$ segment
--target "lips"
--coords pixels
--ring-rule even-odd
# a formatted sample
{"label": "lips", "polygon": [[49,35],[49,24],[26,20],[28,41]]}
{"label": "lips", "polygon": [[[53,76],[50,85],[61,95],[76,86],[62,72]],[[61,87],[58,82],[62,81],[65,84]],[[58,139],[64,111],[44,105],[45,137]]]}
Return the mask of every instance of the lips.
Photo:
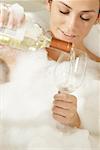
{"label": "lips", "polygon": [[72,40],[77,37],[77,35],[72,33],[65,33],[63,30],[59,29],[60,31],[67,39]]}
{"label": "lips", "polygon": [[61,30],[61,31],[64,35],[72,38],[76,37],[76,35],[71,33],[68,33],[68,34],[64,32]]}
{"label": "lips", "polygon": [[64,35],[71,37],[76,37],[76,35],[72,34],[65,34],[64,32]]}
{"label": "lips", "polygon": [[64,33],[64,35],[69,37],[72,38],[77,37],[74,35],[68,35]]}

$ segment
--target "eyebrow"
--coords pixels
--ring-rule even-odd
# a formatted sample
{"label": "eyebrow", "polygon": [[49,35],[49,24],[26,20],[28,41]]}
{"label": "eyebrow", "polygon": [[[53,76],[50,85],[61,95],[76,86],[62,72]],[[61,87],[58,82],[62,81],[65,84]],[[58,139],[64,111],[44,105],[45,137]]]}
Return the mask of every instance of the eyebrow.
{"label": "eyebrow", "polygon": [[63,2],[61,1],[58,2],[64,5],[70,9],[72,9],[72,8]]}
{"label": "eyebrow", "polygon": [[[93,9],[91,10],[83,10],[80,12],[87,12],[85,13],[92,12],[97,12],[97,11]],[[70,9],[72,9],[70,6],[61,1],[58,2],[64,5]]]}
{"label": "eyebrow", "polygon": [[98,12],[95,10],[84,10],[81,12],[87,12],[85,13],[92,12]]}

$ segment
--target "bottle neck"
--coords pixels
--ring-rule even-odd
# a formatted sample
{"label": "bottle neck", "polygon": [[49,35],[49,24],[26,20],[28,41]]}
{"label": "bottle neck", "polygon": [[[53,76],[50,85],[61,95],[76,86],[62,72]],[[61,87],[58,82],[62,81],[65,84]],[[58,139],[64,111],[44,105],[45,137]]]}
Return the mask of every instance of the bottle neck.
{"label": "bottle neck", "polygon": [[48,58],[52,59],[56,61],[57,61],[58,58],[62,52],[70,52],[70,51],[72,47],[72,43],[69,43],[65,41],[59,40],[61,39],[57,39],[53,37],[52,37],[49,47],[46,48],[46,50],[48,54]]}

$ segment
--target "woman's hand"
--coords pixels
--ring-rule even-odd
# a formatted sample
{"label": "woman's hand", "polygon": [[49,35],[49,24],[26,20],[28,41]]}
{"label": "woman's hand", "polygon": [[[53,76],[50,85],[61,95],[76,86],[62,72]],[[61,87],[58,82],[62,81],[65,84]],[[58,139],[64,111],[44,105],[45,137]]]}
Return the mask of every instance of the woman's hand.
{"label": "woman's hand", "polygon": [[77,112],[77,98],[74,96],[69,94],[65,91],[60,91],[59,93],[54,96],[53,109],[52,108],[53,114],[53,118],[62,124],[67,125],[74,127],[78,127],[79,129],[80,125],[80,119]]}
{"label": "woman's hand", "polygon": [[25,19],[25,17],[24,8],[18,4],[9,5],[9,4],[4,3],[0,3],[0,27],[1,27],[5,26],[9,28],[13,28],[20,27],[23,23]]}
{"label": "woman's hand", "polygon": [[[11,5],[7,4],[4,2],[5,3],[0,3],[0,31],[3,31],[4,27],[8,28],[9,29],[15,29],[19,27],[24,23],[25,19],[25,15],[23,7],[19,6],[21,5],[15,4]],[[16,62],[16,51],[15,51],[8,47],[4,45],[0,45],[0,69],[1,67],[0,72],[0,83],[1,83],[5,82],[9,80],[9,73],[13,67],[13,66]]]}

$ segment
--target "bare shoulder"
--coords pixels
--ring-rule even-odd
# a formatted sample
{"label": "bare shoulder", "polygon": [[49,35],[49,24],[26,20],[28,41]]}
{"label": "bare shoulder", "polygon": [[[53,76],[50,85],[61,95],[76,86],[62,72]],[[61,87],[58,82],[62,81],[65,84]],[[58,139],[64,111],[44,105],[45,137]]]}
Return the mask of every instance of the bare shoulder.
{"label": "bare shoulder", "polygon": [[90,59],[94,60],[92,61],[100,62],[100,57],[97,56],[86,48],[85,49],[85,50],[87,53]]}
{"label": "bare shoulder", "polygon": [[100,62],[100,57],[96,55],[91,51],[84,46],[84,44],[80,43],[82,44],[78,45],[78,48],[82,49],[84,51],[88,54],[88,57],[92,60],[96,62]]}

